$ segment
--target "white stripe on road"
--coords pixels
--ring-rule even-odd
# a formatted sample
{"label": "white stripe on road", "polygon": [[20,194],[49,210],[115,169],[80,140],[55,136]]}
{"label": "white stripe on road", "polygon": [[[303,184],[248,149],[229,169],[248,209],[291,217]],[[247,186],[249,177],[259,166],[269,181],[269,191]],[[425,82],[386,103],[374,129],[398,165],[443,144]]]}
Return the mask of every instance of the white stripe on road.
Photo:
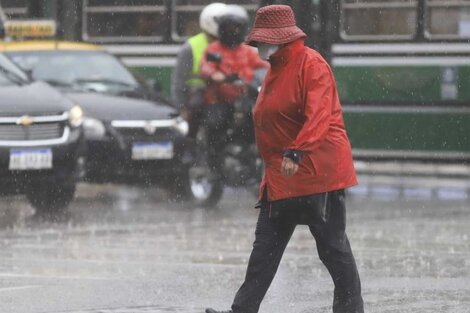
{"label": "white stripe on road", "polygon": [[0,292],[4,292],[20,290],[30,289],[42,287],[41,285],[28,285],[24,286],[20,286],[12,287],[0,288]]}
{"label": "white stripe on road", "polygon": [[[80,276],[58,275],[39,275],[23,274],[5,273],[1,273],[0,276],[2,278],[34,278],[55,279],[80,280],[118,280],[118,278],[114,277],[100,277]],[[14,288],[16,287],[11,287]]]}

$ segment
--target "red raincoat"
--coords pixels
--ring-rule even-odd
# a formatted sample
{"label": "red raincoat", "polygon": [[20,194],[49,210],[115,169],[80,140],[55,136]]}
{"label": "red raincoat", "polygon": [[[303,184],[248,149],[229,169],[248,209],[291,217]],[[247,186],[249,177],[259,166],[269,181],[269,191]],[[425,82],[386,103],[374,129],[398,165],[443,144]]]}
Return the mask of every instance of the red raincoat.
{"label": "red raincoat", "polygon": [[[224,73],[225,75],[236,74],[246,82],[250,82],[253,78],[255,69],[266,68],[270,65],[261,59],[257,53],[252,47],[242,44],[235,48],[230,48],[217,41],[212,43],[207,47],[206,52],[201,62],[201,67],[200,76],[205,80],[210,80],[211,75],[218,71]],[[244,93],[244,86],[236,85],[232,83],[214,83],[208,85],[205,91],[205,103],[209,105],[213,104],[232,103]],[[222,63],[208,62],[206,57],[207,53],[220,53],[222,57]]]}
{"label": "red raincoat", "polygon": [[[319,53],[305,46],[303,39],[299,39],[278,50],[270,59],[271,66],[263,85],[254,110],[254,119],[257,143],[265,166],[265,173],[260,188],[260,199],[265,186],[267,189],[268,200],[271,201],[326,192],[345,188],[357,184],[350,143],[345,130],[342,113],[333,75],[329,66]],[[290,177],[283,176],[280,170],[284,152],[288,149],[304,151],[297,173]]]}

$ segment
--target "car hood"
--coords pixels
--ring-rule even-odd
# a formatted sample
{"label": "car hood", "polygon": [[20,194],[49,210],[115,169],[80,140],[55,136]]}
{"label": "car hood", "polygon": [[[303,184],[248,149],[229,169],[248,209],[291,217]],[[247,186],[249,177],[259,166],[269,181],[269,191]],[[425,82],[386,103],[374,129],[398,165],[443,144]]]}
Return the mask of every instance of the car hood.
{"label": "car hood", "polygon": [[167,119],[174,116],[178,113],[175,109],[168,106],[144,100],[131,98],[114,96],[95,93],[67,93],[66,95],[76,103],[80,105],[84,111],[85,115],[94,118],[104,121],[121,120],[144,120]]}
{"label": "car hood", "polygon": [[60,114],[71,109],[74,103],[46,83],[37,81],[30,84],[20,85],[4,86],[0,87],[0,111],[2,116],[33,115],[51,115]]}

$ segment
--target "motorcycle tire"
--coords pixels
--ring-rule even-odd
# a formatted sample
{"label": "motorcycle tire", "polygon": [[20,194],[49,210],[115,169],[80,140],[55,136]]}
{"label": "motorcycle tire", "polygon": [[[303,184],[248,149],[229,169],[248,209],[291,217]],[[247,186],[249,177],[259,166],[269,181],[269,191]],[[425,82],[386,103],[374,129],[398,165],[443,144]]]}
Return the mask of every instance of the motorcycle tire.
{"label": "motorcycle tire", "polygon": [[177,201],[189,201],[194,205],[200,207],[214,207],[220,200],[223,194],[224,188],[223,180],[216,177],[205,168],[193,166],[186,171],[186,173],[177,179],[173,188],[173,198]]}

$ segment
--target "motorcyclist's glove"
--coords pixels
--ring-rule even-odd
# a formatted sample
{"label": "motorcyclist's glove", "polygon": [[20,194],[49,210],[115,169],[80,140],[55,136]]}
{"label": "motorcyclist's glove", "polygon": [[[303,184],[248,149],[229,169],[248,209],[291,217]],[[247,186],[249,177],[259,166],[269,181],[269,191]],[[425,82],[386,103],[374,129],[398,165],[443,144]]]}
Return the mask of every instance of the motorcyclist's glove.
{"label": "motorcyclist's glove", "polygon": [[284,156],[290,159],[296,163],[297,164],[299,164],[302,158],[303,154],[303,152],[299,150],[298,150],[289,149],[285,151]]}
{"label": "motorcyclist's glove", "polygon": [[229,83],[232,83],[238,80],[240,80],[240,78],[238,74],[234,73],[227,75],[225,81]]}

